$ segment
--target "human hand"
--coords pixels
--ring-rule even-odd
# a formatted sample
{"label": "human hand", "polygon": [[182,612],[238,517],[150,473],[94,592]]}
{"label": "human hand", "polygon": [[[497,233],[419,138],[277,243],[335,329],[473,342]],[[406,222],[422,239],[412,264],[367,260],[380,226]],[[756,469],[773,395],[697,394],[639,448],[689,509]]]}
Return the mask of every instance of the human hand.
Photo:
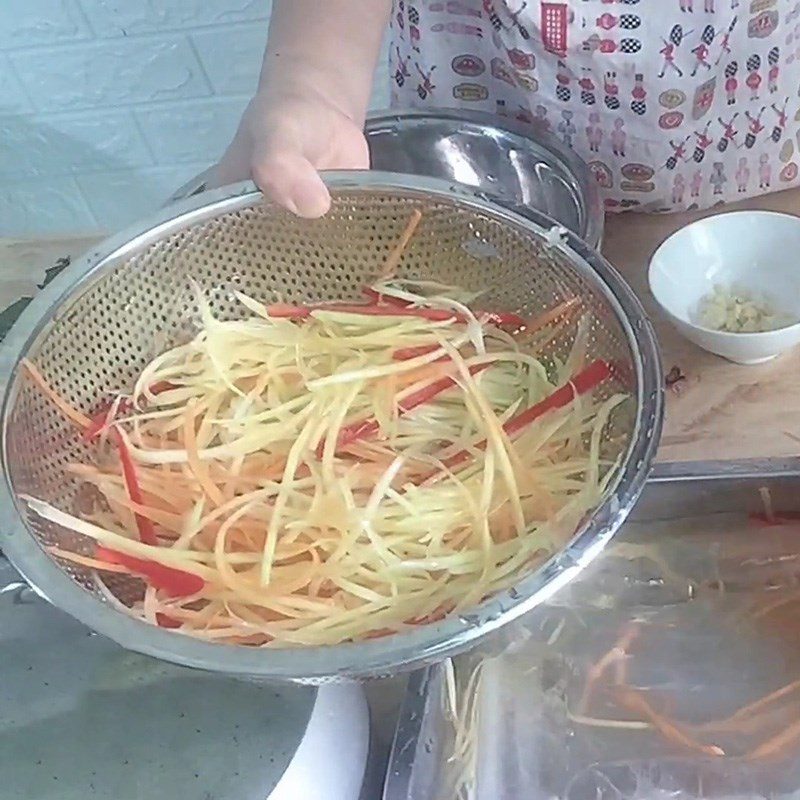
{"label": "human hand", "polygon": [[262,89],[251,101],[242,118],[237,133],[217,167],[216,182],[221,185],[252,178],[267,196],[299,216],[313,218],[323,216],[330,207],[330,194],[317,171],[328,169],[367,169],[369,165],[369,151],[361,126],[322,95],[314,93],[292,93]]}

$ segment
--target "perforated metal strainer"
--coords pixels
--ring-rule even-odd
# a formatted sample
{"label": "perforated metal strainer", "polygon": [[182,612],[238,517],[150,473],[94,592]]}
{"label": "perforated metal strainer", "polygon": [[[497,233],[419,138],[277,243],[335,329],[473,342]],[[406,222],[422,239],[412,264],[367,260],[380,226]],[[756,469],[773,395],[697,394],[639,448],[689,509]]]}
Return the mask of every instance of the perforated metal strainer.
{"label": "perforated metal strainer", "polygon": [[[467,189],[418,178],[380,173],[336,173],[327,177],[334,199],[331,213],[317,222],[301,221],[267,203],[258,193],[210,192],[170,208],[140,228],[113,239],[67,269],[32,302],[0,350],[0,372],[6,385],[2,415],[2,447],[5,478],[0,484],[0,546],[31,584],[54,604],[128,648],[187,665],[244,676],[319,682],[383,674],[428,663],[463,649],[538,604],[600,550],[621,523],[642,489],[660,430],[662,410],[660,367],[652,330],[634,296],[612,268],[577,239],[527,210],[525,218],[491,203]],[[188,281],[193,277],[207,292],[217,315],[226,318],[242,314],[232,295],[235,289],[263,300],[312,301],[353,298],[377,272],[416,207],[424,218],[404,255],[400,272],[489,291],[485,301],[490,307],[534,315],[571,295],[580,296],[595,319],[589,357],[615,361],[635,401],[608,426],[607,454],[621,456],[621,467],[607,498],[560,553],[508,592],[489,599],[472,611],[408,633],[365,642],[313,648],[271,649],[205,642],[132,619],[103,600],[91,574],[48,555],[43,544],[91,553],[82,537],[28,515],[19,495],[33,495],[72,512],[80,505],[79,483],[64,470],[65,464],[92,458],[92,453],[50,404],[18,372],[20,358],[31,358],[54,387],[78,408],[89,411],[100,397],[131,386],[134,377],[154,355],[196,333],[196,307]],[[137,579],[119,579],[109,587],[125,602],[142,591]],[[575,332],[569,329],[553,344],[553,356],[565,357]]]}

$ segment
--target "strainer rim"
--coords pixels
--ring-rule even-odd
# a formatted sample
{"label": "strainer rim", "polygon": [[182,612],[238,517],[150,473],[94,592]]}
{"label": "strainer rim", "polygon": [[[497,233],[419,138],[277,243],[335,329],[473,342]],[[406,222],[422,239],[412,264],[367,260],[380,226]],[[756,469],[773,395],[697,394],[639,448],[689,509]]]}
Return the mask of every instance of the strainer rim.
{"label": "strainer rim", "polygon": [[465,613],[404,633],[368,641],[325,646],[271,649],[212,643],[159,628],[120,613],[79,586],[45,554],[27,526],[25,515],[10,485],[6,430],[17,387],[16,366],[25,354],[84,291],[118,264],[166,235],[228,212],[260,204],[264,197],[247,182],[204,193],[177,203],[91,249],[87,255],[73,262],[31,302],[0,347],[0,388],[4,397],[0,411],[0,455],[4,472],[0,487],[0,547],[38,594],[85,624],[127,648],[192,667],[246,677],[311,682],[382,675],[428,664],[465,650],[475,642],[537,606],[588,564],[607,544],[627,516],[643,488],[656,451],[664,415],[660,358],[652,325],[636,296],[617,272],[602,256],[544,214],[526,208],[523,215],[508,207],[500,207],[470,188],[440,180],[383,172],[344,171],[328,173],[323,177],[332,191],[388,191],[422,199],[456,203],[525,233],[548,238],[582,275],[590,274],[593,283],[613,308],[631,352],[637,378],[636,421],[622,467],[602,503],[561,551],[508,590],[492,597]]}

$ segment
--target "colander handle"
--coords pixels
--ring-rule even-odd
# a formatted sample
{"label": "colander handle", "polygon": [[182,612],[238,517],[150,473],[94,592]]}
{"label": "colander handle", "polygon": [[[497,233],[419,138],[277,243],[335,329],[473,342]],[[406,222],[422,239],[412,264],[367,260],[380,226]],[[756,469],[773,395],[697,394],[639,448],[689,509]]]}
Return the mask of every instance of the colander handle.
{"label": "colander handle", "polygon": [[166,206],[201,194],[210,188],[211,180],[213,175],[214,167],[212,166],[202,172],[187,182],[174,192],[164,204]]}

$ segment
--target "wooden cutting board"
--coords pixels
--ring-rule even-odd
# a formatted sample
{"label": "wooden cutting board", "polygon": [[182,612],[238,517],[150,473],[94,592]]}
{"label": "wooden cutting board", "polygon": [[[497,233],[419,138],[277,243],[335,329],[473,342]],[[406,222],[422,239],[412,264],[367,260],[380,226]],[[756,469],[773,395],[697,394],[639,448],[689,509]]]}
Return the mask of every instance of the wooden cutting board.
{"label": "wooden cutting board", "polygon": [[[703,351],[680,336],[661,314],[648,289],[647,268],[654,250],[675,230],[705,215],[695,213],[659,216],[628,214],[609,217],[603,251],[606,257],[621,271],[645,305],[656,327],[666,372],[677,366],[686,377],[667,393],[667,411],[659,458],[660,462],[734,460],[800,456],[800,348],[767,364],[755,366],[736,365]],[[729,206],[725,210],[758,209],[800,214],[800,190],[793,190]]]}
{"label": "wooden cutting board", "polygon": [[[686,378],[667,392],[667,417],[659,455],[660,462],[737,460],[800,457],[800,349],[766,365],[742,367],[703,352],[677,334],[660,314],[647,288],[647,264],[656,247],[676,229],[703,215],[697,214],[654,216],[627,214],[609,217],[604,248],[605,255],[632,284],[656,324],[666,371],[676,366]],[[75,238],[31,240],[0,239],[0,334],[29,296],[54,273],[60,259],[77,257],[98,239],[83,237]],[[729,207],[766,209],[800,214],[800,189],[770,196]]]}

